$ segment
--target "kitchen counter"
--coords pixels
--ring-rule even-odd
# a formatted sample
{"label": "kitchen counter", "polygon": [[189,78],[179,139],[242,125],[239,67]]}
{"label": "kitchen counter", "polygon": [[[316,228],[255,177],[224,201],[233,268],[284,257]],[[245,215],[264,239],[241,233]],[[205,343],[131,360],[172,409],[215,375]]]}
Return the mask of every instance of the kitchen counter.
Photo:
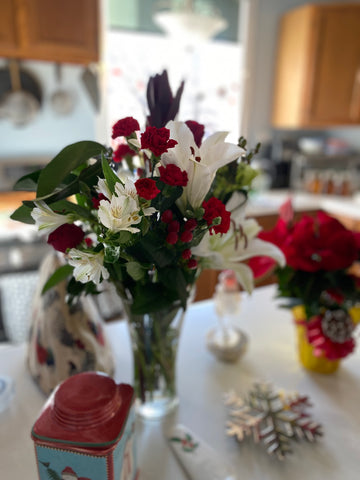
{"label": "kitchen counter", "polygon": [[291,198],[295,212],[304,212],[322,210],[326,211],[330,215],[346,217],[360,222],[360,199],[359,194],[349,197],[344,197],[332,195],[318,195],[300,192],[296,192],[289,190],[271,190],[264,192],[260,192],[250,195],[246,211],[247,216],[252,217],[278,215],[279,208],[287,199]]}

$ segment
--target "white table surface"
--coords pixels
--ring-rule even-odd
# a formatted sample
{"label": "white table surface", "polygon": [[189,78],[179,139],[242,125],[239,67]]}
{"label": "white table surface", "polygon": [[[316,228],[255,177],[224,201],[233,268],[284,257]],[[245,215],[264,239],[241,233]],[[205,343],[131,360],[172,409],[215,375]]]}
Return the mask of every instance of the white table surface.
{"label": "white table surface", "polygon": [[[208,330],[217,323],[212,301],[199,302],[191,306],[187,314],[180,341],[178,361],[178,387],[180,402],[178,412],[164,421],[138,421],[137,426],[139,465],[141,469],[140,480],[182,480],[186,477],[163,438],[163,430],[173,422],[184,424],[223,455],[233,467],[239,480],[245,479],[262,480],[303,479],[352,480],[358,479],[360,474],[360,351],[345,359],[337,373],[329,376],[309,373],[301,368],[296,357],[294,334],[290,311],[278,308],[279,301],[274,299],[275,289],[271,286],[256,289],[252,296],[243,295],[240,325],[250,338],[248,350],[242,359],[236,364],[225,364],[218,361],[206,348],[205,338]],[[323,424],[324,436],[314,444],[303,442],[294,444],[294,453],[283,462],[268,456],[264,450],[250,441],[240,444],[224,434],[227,411],[222,402],[222,395],[233,387],[239,394],[245,394],[255,380],[271,381],[276,388],[309,395],[313,405],[311,412],[314,419]],[[16,383],[16,394],[10,408],[0,414],[0,478],[36,480],[37,476],[33,446],[30,436],[31,428],[45,400],[25,369],[25,345],[12,346],[0,345],[0,373],[12,376]],[[131,382],[132,371],[129,339],[125,322],[115,322],[106,326],[108,336],[114,348],[117,368],[116,381]]]}

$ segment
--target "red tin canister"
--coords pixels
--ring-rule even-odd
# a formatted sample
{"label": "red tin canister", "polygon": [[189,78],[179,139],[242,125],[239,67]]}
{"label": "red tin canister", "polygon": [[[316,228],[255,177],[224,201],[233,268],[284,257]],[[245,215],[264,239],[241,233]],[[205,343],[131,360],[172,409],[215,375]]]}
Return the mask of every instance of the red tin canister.
{"label": "red tin canister", "polygon": [[134,389],[128,384],[117,384],[107,375],[96,372],[85,372],[70,377],[59,385],[49,398],[34,425],[31,434],[34,441],[39,476],[40,480],[133,480],[137,477],[136,458],[135,433]]}

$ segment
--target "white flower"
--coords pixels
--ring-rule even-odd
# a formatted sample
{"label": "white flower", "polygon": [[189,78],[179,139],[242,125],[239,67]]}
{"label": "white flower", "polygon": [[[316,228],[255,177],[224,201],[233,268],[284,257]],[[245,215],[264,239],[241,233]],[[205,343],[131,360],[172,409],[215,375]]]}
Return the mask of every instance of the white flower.
{"label": "white flower", "polygon": [[101,278],[105,280],[109,278],[109,271],[103,266],[104,252],[92,253],[83,252],[77,249],[73,248],[68,252],[69,258],[68,263],[75,268],[73,274],[76,280],[82,283],[86,283],[90,281],[94,282],[96,284],[100,284]]}
{"label": "white flower", "polygon": [[113,195],[110,202],[106,200],[101,200],[98,212],[98,216],[101,223],[110,230],[114,232],[118,232],[124,230],[128,231],[132,233],[136,233],[140,231],[140,229],[132,226],[141,222],[141,217],[139,213],[139,207],[136,201],[129,196],[119,196]]}
{"label": "white flower", "polygon": [[97,187],[96,188],[97,192],[103,194],[106,198],[110,199],[112,195],[112,194],[109,188],[105,179],[101,178],[99,178]]}
{"label": "white flower", "polygon": [[32,218],[34,219],[39,231],[41,231],[46,234],[49,234],[56,230],[61,225],[72,222],[72,218],[70,214],[64,215],[59,214],[54,212],[44,201],[33,202],[36,206],[31,213]]}
{"label": "white flower", "polygon": [[[217,270],[230,269],[234,271],[239,282],[249,294],[253,289],[254,283],[253,272],[249,266],[241,262],[255,256],[267,256],[273,258],[280,266],[285,266],[285,258],[281,250],[271,243],[257,238],[256,237],[261,229],[255,219],[245,219],[244,207],[234,210],[237,214],[231,218],[241,230],[235,232],[232,227],[226,234],[211,235],[206,233],[199,245],[192,248],[192,253],[197,256],[203,257],[202,264],[203,268],[209,268]],[[225,207],[231,211],[236,204],[230,200]]]}
{"label": "white flower", "polygon": [[170,121],[166,126],[170,131],[170,138],[178,141],[177,145],[161,156],[161,164],[165,166],[169,164],[175,164],[182,170],[186,171],[189,179],[188,184],[184,189],[183,195],[178,202],[180,209],[184,211],[188,202],[193,208],[200,207],[209,190],[219,168],[239,158],[244,150],[234,144],[224,142],[228,132],[217,132],[206,139],[198,149],[194,139],[193,134],[186,124],[182,122]]}

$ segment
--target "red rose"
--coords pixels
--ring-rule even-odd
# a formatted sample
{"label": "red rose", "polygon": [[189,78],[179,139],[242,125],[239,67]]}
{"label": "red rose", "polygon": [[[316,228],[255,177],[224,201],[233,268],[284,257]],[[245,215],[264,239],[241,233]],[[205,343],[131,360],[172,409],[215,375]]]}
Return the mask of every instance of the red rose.
{"label": "red rose", "polygon": [[114,139],[120,136],[123,136],[128,137],[134,132],[140,129],[138,121],[132,117],[126,117],[122,119],[121,119],[114,124],[112,130],[112,139]]}
{"label": "red rose", "polygon": [[59,227],[49,235],[47,242],[48,244],[52,245],[55,250],[62,252],[66,252],[67,249],[76,247],[83,239],[85,235],[83,231],[79,226],[72,224],[64,224]]}
{"label": "red rose", "polygon": [[141,178],[143,179],[138,179],[135,183],[135,185],[138,195],[143,198],[147,200],[150,200],[156,197],[160,191],[156,186],[156,184],[155,180],[148,178]]}
{"label": "red rose", "polygon": [[169,164],[166,166],[160,166],[159,168],[160,176],[160,180],[169,185],[174,186],[186,186],[188,182],[188,177],[187,172],[182,170],[174,164]]}
{"label": "red rose", "polygon": [[219,225],[216,225],[210,228],[210,234],[216,233],[225,233],[229,230],[230,226],[230,218],[231,214],[226,209],[224,205],[220,200],[215,197],[211,197],[208,201],[204,201],[202,205],[205,210],[204,217],[203,217],[209,226],[212,225],[214,219],[221,216],[221,221]]}
{"label": "red rose", "polygon": [[119,163],[128,155],[133,156],[137,153],[126,144],[120,144],[113,154],[113,160],[115,163]]}
{"label": "red rose", "polygon": [[202,140],[204,133],[204,125],[200,124],[195,121],[189,120],[185,122],[186,124],[192,132],[193,134],[196,145],[199,147],[201,146]]}
{"label": "red rose", "polygon": [[145,132],[141,134],[141,149],[149,149],[155,156],[159,156],[164,153],[168,151],[169,148],[173,148],[177,143],[175,140],[169,139],[170,135],[170,130],[164,127],[162,128],[158,128],[150,126],[146,128]]}

